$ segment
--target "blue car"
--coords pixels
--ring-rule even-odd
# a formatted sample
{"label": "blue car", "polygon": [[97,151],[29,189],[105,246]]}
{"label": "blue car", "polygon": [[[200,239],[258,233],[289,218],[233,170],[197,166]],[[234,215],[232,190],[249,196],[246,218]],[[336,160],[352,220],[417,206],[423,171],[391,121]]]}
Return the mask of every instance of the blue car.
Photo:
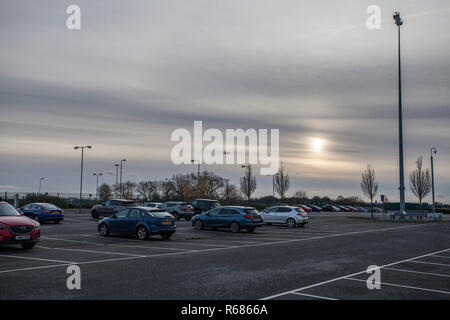
{"label": "blue car", "polygon": [[261,227],[263,223],[262,217],[257,210],[251,207],[235,206],[222,206],[210,210],[205,213],[192,217],[192,225],[195,229],[200,230],[206,227],[210,227],[214,229],[219,228],[225,228],[229,229],[234,233],[238,233],[241,229],[245,229],[249,232],[253,232],[257,227]]}
{"label": "blue car", "polygon": [[155,208],[139,207],[130,207],[122,210],[110,216],[99,221],[97,227],[99,233],[103,236],[107,236],[112,234],[129,235],[137,235],[140,240],[145,240],[151,235],[159,234],[164,239],[168,239],[176,232],[175,218],[170,214],[163,210]]}
{"label": "blue car", "polygon": [[39,222],[43,222],[52,221],[58,223],[64,220],[64,211],[60,208],[52,204],[46,203],[30,203],[18,209],[27,217],[33,219]]}

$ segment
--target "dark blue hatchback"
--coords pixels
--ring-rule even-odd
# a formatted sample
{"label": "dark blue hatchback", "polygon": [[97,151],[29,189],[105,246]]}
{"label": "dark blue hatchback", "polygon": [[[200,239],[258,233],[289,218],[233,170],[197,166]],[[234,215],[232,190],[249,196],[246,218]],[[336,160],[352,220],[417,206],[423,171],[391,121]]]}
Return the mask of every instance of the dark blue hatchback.
{"label": "dark blue hatchback", "polygon": [[164,239],[169,239],[176,230],[175,220],[173,216],[163,210],[159,209],[143,207],[132,207],[120,211],[110,216],[99,221],[97,227],[99,233],[103,236],[107,236],[111,234],[132,235],[137,235],[139,239],[143,240],[147,239],[150,235],[159,234]]}
{"label": "dark blue hatchback", "polygon": [[64,211],[60,208],[52,204],[48,203],[30,203],[25,205],[19,209],[25,216],[35,220],[39,222],[52,221],[58,223],[64,220]]}
{"label": "dark blue hatchback", "polygon": [[199,231],[205,227],[218,228],[226,228],[235,233],[240,231],[241,229],[245,229],[249,232],[253,232],[257,227],[261,227],[263,223],[262,217],[257,210],[251,207],[233,206],[223,206],[212,209],[207,212],[193,217],[192,220],[192,226]]}

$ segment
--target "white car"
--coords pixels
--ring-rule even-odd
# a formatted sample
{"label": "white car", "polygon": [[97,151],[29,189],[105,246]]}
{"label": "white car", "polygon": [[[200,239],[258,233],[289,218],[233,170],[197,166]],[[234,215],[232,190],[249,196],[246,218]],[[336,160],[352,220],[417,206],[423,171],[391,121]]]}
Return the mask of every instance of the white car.
{"label": "white car", "polygon": [[297,207],[291,206],[276,206],[268,209],[260,213],[263,218],[263,222],[267,224],[286,224],[287,226],[292,228],[298,226],[302,227],[309,222],[308,214],[302,209]]}

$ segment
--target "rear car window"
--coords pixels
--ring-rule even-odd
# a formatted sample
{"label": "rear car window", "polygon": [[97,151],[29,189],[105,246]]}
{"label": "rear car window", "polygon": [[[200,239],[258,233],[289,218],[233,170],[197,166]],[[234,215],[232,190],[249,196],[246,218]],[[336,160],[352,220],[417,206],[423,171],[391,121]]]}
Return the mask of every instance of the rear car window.
{"label": "rear car window", "polygon": [[19,212],[12,206],[10,204],[4,203],[0,203],[0,216],[20,216]]}
{"label": "rear car window", "polygon": [[296,211],[300,213],[304,213],[305,211],[303,209],[299,208],[295,208]]}
{"label": "rear car window", "polygon": [[152,215],[158,218],[163,218],[170,217],[170,214],[163,210],[149,210],[148,212]]}
{"label": "rear car window", "polygon": [[252,215],[257,215],[258,213],[255,208],[254,210],[253,208],[251,209],[247,209],[243,210],[247,213],[245,214]]}
{"label": "rear car window", "polygon": [[52,204],[41,204],[41,206],[45,209],[55,210],[59,210],[60,209],[56,206]]}

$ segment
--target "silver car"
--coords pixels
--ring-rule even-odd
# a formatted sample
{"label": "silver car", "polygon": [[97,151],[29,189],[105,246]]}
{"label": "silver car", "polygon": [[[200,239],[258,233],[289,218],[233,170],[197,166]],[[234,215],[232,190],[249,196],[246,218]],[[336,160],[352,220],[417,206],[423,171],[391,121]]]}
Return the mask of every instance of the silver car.
{"label": "silver car", "polygon": [[298,226],[302,227],[309,222],[308,214],[302,209],[297,207],[291,206],[276,206],[268,209],[262,212],[261,213],[264,223],[269,224],[284,224],[292,228]]}

